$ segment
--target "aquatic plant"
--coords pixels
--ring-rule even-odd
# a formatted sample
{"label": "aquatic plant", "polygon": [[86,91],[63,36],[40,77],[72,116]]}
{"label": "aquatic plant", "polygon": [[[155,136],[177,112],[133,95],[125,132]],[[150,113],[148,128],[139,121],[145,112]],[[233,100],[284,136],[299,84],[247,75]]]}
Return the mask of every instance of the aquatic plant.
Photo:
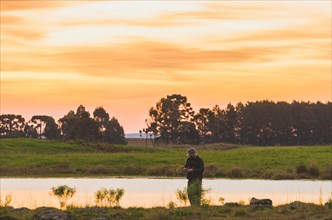
{"label": "aquatic plant", "polygon": [[[188,191],[186,187],[181,190],[182,189],[178,189],[176,192],[176,196],[180,203],[180,205],[185,205],[187,204],[189,200]],[[201,194],[200,205],[204,206],[208,206],[212,204],[212,200],[208,198],[206,198],[207,192],[211,190],[210,189],[206,189],[202,187],[201,192]]]}
{"label": "aquatic plant", "polygon": [[117,190],[111,189],[102,188],[95,193],[96,201],[97,204],[102,205],[108,204],[111,207],[116,206],[120,206],[119,203],[121,199],[124,195],[125,190],[121,188],[115,189]]}
{"label": "aquatic plant", "polygon": [[226,204],[225,203],[225,198],[221,197],[220,196],[219,201],[221,204],[222,205]]}
{"label": "aquatic plant", "polygon": [[12,200],[12,194],[7,195],[5,197],[5,201],[2,201],[2,199],[0,199],[0,206],[4,207],[8,207],[10,204]]}
{"label": "aquatic plant", "polygon": [[172,209],[176,208],[177,206],[175,202],[172,201],[168,203],[167,208]]}
{"label": "aquatic plant", "polygon": [[210,190],[210,188],[204,188],[202,187],[201,199],[200,204],[203,206],[209,206],[213,204],[213,202],[211,198],[207,198],[207,194]]}
{"label": "aquatic plant", "polygon": [[178,189],[176,192],[176,196],[179,201],[182,206],[182,204],[186,205],[189,200],[186,186],[185,188],[182,189],[184,190]]}
{"label": "aquatic plant", "polygon": [[52,187],[52,191],[50,193],[51,195],[55,196],[59,199],[60,205],[61,209],[62,208],[66,207],[66,204],[69,199],[73,197],[76,192],[76,188],[69,187],[68,185],[61,185],[57,187]]}

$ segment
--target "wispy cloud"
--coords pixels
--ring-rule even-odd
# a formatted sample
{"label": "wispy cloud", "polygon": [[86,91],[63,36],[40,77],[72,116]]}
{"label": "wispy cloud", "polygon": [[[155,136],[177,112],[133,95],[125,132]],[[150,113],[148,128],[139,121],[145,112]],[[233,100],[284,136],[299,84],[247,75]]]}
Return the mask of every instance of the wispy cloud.
{"label": "wispy cloud", "polygon": [[[5,110],[22,109],[22,104],[27,107],[31,103],[37,102],[53,111],[65,108],[62,112],[68,111],[68,106],[75,104],[103,105],[111,102],[113,106],[128,122],[128,126],[134,126],[128,114],[138,115],[137,109],[147,112],[149,107],[163,96],[173,93],[181,93],[195,102],[197,107],[207,107],[224,103],[262,99],[281,100],[306,99],[323,101],[330,99],[331,83],[331,1],[130,1],[68,1],[64,0],[44,1],[16,1],[6,0],[1,2],[1,108]],[[40,99],[40,94],[45,94],[48,98]],[[32,106],[29,111],[33,112]]]}
{"label": "wispy cloud", "polygon": [[67,1],[55,1],[27,0],[20,1],[18,0],[2,0],[0,4],[1,4],[1,11],[20,11],[24,10],[41,9],[58,7],[62,7],[69,4],[68,3]]}
{"label": "wispy cloud", "polygon": [[[288,48],[276,47],[261,47],[259,48],[247,47],[231,50],[206,50],[194,48],[188,48],[178,45],[168,43],[148,41],[143,41],[114,45],[106,45],[98,47],[68,47],[60,50],[57,48],[47,48],[37,51],[28,51],[19,55],[14,52],[7,52],[4,60],[3,70],[6,71],[10,70],[21,71],[27,70],[40,72],[51,71],[71,72],[80,73],[96,76],[111,76],[132,77],[136,75],[137,79],[141,77],[142,72],[154,72],[148,77],[162,77],[169,80],[168,74],[172,71],[191,70],[202,70],[211,63],[234,63],[257,62],[271,61],[279,54],[287,53]],[[176,79],[180,80],[179,73]],[[188,79],[187,75],[183,80]],[[154,74],[159,71],[158,75]]]}

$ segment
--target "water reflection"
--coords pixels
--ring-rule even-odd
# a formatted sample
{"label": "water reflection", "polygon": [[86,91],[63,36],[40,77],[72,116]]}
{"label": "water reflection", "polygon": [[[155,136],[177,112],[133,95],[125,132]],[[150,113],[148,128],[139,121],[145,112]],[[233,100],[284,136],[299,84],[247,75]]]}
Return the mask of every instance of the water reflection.
{"label": "water reflection", "polygon": [[[49,194],[52,187],[66,184],[71,187],[76,187],[77,192],[67,203],[82,207],[95,205],[95,200],[94,193],[101,188],[124,188],[125,192],[124,196],[120,202],[121,207],[143,207],[166,206],[171,201],[178,202],[175,193],[177,189],[183,189],[187,183],[187,179],[158,179],[136,178],[107,178],[103,179],[89,178],[47,178],[43,179],[21,178],[3,178],[1,181],[1,198],[3,202],[6,195],[12,194],[12,199],[11,206],[16,207],[23,207],[34,208],[44,206],[56,207],[59,208],[59,203],[57,199]],[[241,180],[219,179],[203,179],[203,187],[210,189],[207,196],[208,198],[212,199],[213,203],[217,204],[220,197],[225,198],[225,202],[238,202],[242,199],[246,204],[251,197],[272,199],[273,205],[277,205],[296,201],[309,202],[318,204],[321,202],[325,203],[331,195],[331,181],[281,180],[283,181],[259,180]]]}

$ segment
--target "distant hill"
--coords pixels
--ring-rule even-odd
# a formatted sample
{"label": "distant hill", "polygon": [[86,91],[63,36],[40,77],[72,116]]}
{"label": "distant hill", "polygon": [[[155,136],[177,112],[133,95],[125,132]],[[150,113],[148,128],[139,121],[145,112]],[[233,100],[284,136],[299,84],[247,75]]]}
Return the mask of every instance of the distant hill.
{"label": "distant hill", "polygon": [[127,133],[129,134],[125,134],[125,138],[129,139],[133,139],[134,138],[135,139],[140,138],[144,139],[145,138],[145,134],[142,134],[142,136],[140,136],[140,133]]}

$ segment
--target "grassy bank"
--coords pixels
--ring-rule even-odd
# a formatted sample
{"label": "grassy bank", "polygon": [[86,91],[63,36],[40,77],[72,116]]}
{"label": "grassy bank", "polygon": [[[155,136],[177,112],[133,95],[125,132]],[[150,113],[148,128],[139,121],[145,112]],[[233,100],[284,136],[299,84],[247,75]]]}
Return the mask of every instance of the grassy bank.
{"label": "grassy bank", "polygon": [[84,208],[71,207],[64,211],[58,210],[54,208],[48,208],[44,207],[33,210],[25,209],[27,208],[18,209],[14,209],[10,207],[0,207],[0,219],[9,219],[13,220],[30,219],[45,219],[46,213],[50,216],[62,216],[62,219],[78,219],[82,220],[101,219],[113,219],[118,220],[122,219],[131,220],[135,220],[139,219],[146,220],[185,220],[202,219],[206,220],[227,219],[237,220],[248,219],[253,219],[257,220],[264,219],[279,220],[302,219],[323,220],[332,218],[332,208],[328,205],[316,205],[297,202],[295,203],[273,207],[272,209],[268,208],[253,210],[248,206],[231,207],[226,205],[222,206],[192,207],[166,208],[160,207],[143,209],[134,207],[125,209],[119,208],[86,207]]}
{"label": "grassy bank", "polygon": [[[0,165],[1,177],[56,177],[113,176],[162,176],[174,177],[183,176],[182,168],[186,158],[186,146],[159,147],[131,146],[116,146],[105,144],[68,143],[55,141],[31,139],[1,139],[1,150]],[[303,178],[318,179],[331,179],[332,166],[331,162],[331,146],[263,147],[226,145],[220,144],[214,144],[204,148],[198,147],[197,152],[205,160],[205,177],[278,179],[299,179]]]}

